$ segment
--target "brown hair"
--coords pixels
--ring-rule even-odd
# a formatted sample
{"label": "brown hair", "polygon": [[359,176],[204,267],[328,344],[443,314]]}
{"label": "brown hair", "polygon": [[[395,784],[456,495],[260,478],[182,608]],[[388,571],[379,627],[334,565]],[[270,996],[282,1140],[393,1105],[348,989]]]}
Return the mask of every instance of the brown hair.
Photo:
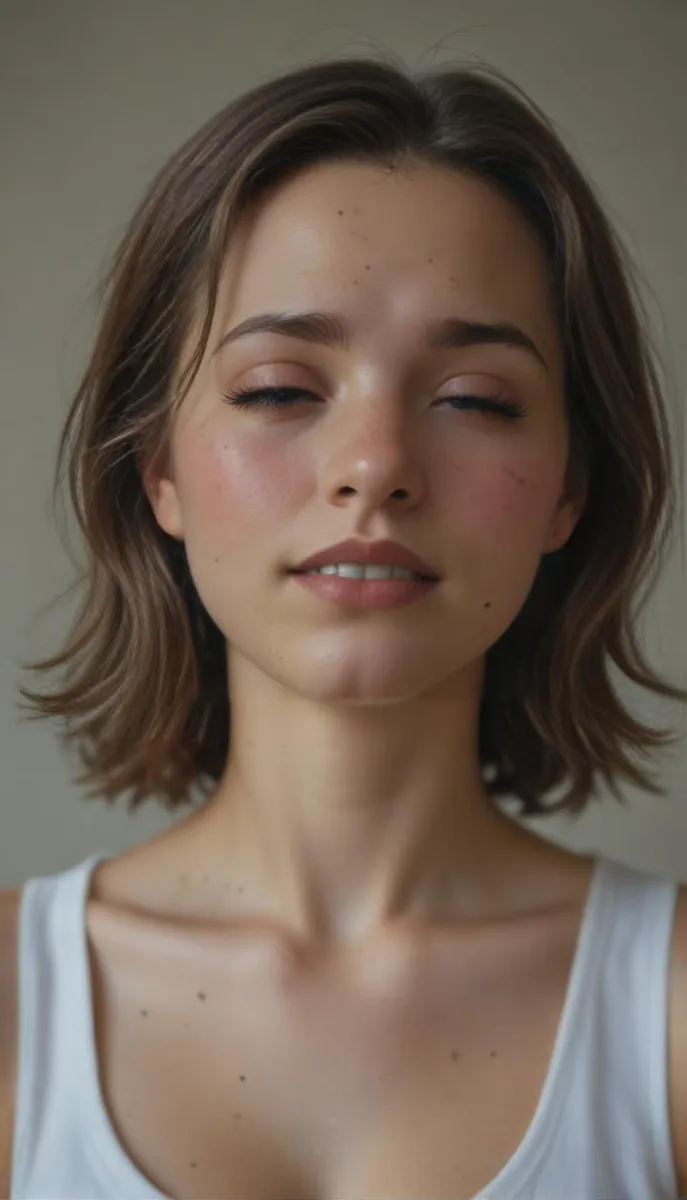
{"label": "brown hair", "polygon": [[[665,697],[687,701],[687,692],[666,682],[647,664],[638,645],[632,605],[644,580],[652,590],[672,528],[675,498],[668,424],[648,327],[633,267],[592,188],[537,105],[500,71],[483,65],[413,74],[384,55],[367,59],[338,59],[310,65],[267,81],[235,99],[188,140],[155,177],[116,252],[108,274],[106,303],[91,360],[69,411],[59,446],[55,490],[66,466],[69,492],[87,548],[88,566],[70,589],[86,584],[82,604],[60,654],[25,666],[35,672],[63,671],[60,690],[47,695],[19,688],[31,716],[62,718],[62,738],[77,746],[90,794],[110,800],[129,790],[131,808],[153,795],[171,809],[191,800],[192,787],[213,788],[227,762],[230,722],[224,637],[204,609],[190,577],[184,547],[159,529],[143,487],[139,465],[165,447],[171,414],[187,392],[204,353],[217,298],[218,281],[233,228],[249,203],[312,163],[349,159],[387,166],[409,158],[479,175],[512,200],[542,239],[552,270],[566,365],[566,406],[570,433],[569,486],[584,475],[589,485],[585,510],[565,547],[543,558],[528,598],[513,623],[487,654],[478,748],[489,794],[520,798],[522,815],[584,810],[598,771],[622,804],[619,776],[656,794],[664,792],[630,755],[675,742],[679,736],[641,724],[624,709],[608,676],[609,659],[632,681]],[[181,352],[199,296],[204,300],[203,322],[195,351],[182,373]],[[557,803],[541,804],[543,794],[565,779],[571,786]]]}

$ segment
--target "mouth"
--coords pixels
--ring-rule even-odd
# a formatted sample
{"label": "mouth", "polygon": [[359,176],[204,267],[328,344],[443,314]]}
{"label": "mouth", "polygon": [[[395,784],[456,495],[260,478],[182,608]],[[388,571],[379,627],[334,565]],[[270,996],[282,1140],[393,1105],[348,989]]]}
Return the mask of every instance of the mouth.
{"label": "mouth", "polygon": [[[287,575],[316,575],[319,569],[318,566],[290,566],[287,570]],[[413,575],[416,575],[430,583],[435,583],[439,580],[437,575],[425,575],[423,571],[413,571]],[[365,566],[365,563],[356,563],[357,566]]]}
{"label": "mouth", "polygon": [[300,561],[297,567],[292,568],[291,573],[298,574],[311,574],[319,569],[325,570],[328,575],[334,566],[346,568],[346,574],[350,567],[370,569],[371,575],[373,570],[380,568],[395,569],[406,572],[412,572],[415,579],[425,582],[436,582],[438,577],[429,564],[416,552],[395,540],[386,538],[374,541],[352,537],[326,548]]}
{"label": "mouth", "polygon": [[322,572],[316,569],[297,568],[288,572],[297,581],[298,585],[324,601],[348,609],[369,610],[392,609],[404,607],[422,599],[436,587],[438,580],[415,574],[402,576],[368,577],[364,576]]}
{"label": "mouth", "polygon": [[[317,569],[311,569],[295,568],[287,571],[286,574],[297,575],[317,575],[322,573]],[[428,582],[438,582],[438,577],[432,575],[428,575],[417,572],[412,572],[417,581]],[[372,580],[368,579],[367,581],[361,579],[360,582],[380,582],[380,580]],[[383,580],[386,582],[393,580]]]}

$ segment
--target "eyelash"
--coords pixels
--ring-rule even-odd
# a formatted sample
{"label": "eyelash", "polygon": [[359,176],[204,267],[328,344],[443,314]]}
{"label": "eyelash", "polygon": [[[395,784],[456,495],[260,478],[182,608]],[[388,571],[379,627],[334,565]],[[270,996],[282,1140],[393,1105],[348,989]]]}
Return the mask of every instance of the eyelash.
{"label": "eyelash", "polygon": [[[240,389],[223,395],[234,407],[241,408],[263,406],[275,409],[286,407],[302,396],[313,396],[314,393],[296,387],[267,387],[256,389]],[[497,395],[483,396],[457,393],[441,398],[444,400],[469,402],[471,407],[503,417],[509,420],[518,420],[525,416],[527,410],[516,402],[503,399]],[[287,395],[292,398],[285,401],[276,397]]]}

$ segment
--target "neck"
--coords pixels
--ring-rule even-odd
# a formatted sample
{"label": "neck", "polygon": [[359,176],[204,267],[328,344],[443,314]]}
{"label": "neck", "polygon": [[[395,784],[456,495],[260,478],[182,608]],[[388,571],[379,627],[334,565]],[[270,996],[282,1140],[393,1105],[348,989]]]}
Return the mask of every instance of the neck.
{"label": "neck", "polygon": [[232,667],[231,744],[228,766],[213,798],[199,815],[196,835],[203,837],[203,860],[230,857],[232,877],[241,881],[243,902],[306,940],[323,941],[363,939],[400,920],[438,921],[478,911],[488,889],[496,884],[503,856],[521,831],[494,806],[484,788],[477,752],[481,671],[440,692],[401,705],[323,705],[285,691],[243,660]]}

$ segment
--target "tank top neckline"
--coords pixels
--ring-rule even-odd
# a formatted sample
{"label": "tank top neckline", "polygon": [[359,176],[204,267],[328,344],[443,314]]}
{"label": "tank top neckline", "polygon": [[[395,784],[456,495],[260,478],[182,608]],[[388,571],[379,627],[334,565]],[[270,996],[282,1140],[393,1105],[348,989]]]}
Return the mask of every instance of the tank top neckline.
{"label": "tank top neckline", "polygon": [[[595,855],[577,934],[574,953],[553,1046],[537,1105],[524,1135],[513,1153],[493,1179],[470,1200],[488,1200],[492,1192],[507,1185],[510,1191],[526,1184],[545,1154],[562,1109],[564,1069],[574,1048],[576,1028],[583,1016],[584,985],[596,944],[592,936],[605,880],[613,864],[602,855]],[[77,987],[76,1011],[84,1013],[83,1025],[79,1024],[73,1048],[79,1076],[77,1091],[90,1126],[88,1149],[94,1160],[93,1167],[106,1174],[106,1182],[127,1194],[133,1189],[142,1200],[176,1200],[158,1189],[139,1169],[128,1155],[118,1137],[106,1108],[101,1086],[95,1037],[93,994],[88,943],[87,910],[91,882],[96,866],[111,856],[99,853],[91,856],[76,868],[78,902],[73,909],[79,926],[73,932],[76,951]]]}

